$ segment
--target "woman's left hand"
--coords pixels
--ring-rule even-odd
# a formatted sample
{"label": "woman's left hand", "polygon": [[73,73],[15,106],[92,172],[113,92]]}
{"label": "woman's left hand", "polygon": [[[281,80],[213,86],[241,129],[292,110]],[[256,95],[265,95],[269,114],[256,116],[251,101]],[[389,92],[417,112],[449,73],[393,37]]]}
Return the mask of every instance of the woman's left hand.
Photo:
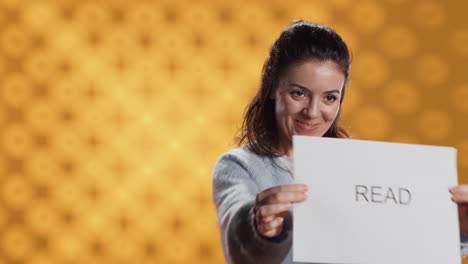
{"label": "woman's left hand", "polygon": [[457,203],[458,207],[459,218],[460,226],[460,232],[464,234],[468,234],[468,185],[464,184],[460,185],[450,188],[449,192],[453,195],[452,200]]}

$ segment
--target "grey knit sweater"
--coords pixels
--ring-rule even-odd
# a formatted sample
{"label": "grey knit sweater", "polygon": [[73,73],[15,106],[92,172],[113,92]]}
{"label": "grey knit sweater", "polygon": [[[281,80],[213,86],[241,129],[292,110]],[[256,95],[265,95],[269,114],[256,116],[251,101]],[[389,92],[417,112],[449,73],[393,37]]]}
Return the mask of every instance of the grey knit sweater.
{"label": "grey knit sweater", "polygon": [[[217,210],[218,221],[221,231],[221,236],[224,254],[228,263],[244,264],[257,263],[265,263],[272,264],[276,263],[287,264],[293,263],[291,246],[292,242],[292,218],[291,213],[285,218],[283,230],[281,234],[273,239],[264,237],[257,233],[252,210],[255,199],[257,193],[274,186],[293,183],[292,170],[292,159],[287,157],[270,158],[260,156],[254,153],[245,145],[227,152],[220,156],[215,165],[213,173],[213,197]],[[468,252],[468,236],[461,236],[461,255],[465,256]]]}

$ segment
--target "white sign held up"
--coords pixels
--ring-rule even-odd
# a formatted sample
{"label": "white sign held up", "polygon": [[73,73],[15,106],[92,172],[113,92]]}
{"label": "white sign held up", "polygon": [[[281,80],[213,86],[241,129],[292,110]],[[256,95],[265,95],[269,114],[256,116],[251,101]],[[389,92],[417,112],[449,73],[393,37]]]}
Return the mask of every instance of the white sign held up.
{"label": "white sign held up", "polygon": [[426,264],[461,263],[457,206],[450,198],[449,187],[457,185],[456,152],[454,148],[331,138],[294,136],[294,175],[296,183],[306,183],[309,187],[308,201],[294,205],[293,261],[314,263],[407,264],[422,263]]}

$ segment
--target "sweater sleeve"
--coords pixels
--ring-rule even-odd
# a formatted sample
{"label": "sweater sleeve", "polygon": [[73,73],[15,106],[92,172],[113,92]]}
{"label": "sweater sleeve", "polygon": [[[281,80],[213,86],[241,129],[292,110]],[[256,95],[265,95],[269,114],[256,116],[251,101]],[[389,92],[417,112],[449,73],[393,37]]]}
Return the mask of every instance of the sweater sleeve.
{"label": "sweater sleeve", "polygon": [[462,258],[468,255],[468,235],[464,234],[460,234],[460,239],[461,255]]}
{"label": "sweater sleeve", "polygon": [[284,224],[283,232],[279,236],[272,239],[265,238],[258,233],[255,227],[255,219],[252,211],[256,195],[260,191],[251,177],[251,173],[245,161],[241,157],[228,153],[221,156],[216,163],[213,173],[213,197],[217,210],[218,222],[220,226],[222,242],[224,254],[228,263],[240,263],[244,264],[255,263],[280,263],[286,256],[291,246],[291,234],[292,224],[291,217],[286,217]]}

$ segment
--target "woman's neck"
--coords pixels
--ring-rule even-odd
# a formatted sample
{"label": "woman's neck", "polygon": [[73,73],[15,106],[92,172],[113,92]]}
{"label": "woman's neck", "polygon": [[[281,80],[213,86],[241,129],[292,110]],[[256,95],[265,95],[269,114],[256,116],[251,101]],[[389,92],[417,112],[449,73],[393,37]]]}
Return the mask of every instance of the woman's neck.
{"label": "woman's neck", "polygon": [[289,141],[284,141],[280,143],[280,149],[282,153],[288,157],[293,157],[293,154],[292,141],[288,140]]}

